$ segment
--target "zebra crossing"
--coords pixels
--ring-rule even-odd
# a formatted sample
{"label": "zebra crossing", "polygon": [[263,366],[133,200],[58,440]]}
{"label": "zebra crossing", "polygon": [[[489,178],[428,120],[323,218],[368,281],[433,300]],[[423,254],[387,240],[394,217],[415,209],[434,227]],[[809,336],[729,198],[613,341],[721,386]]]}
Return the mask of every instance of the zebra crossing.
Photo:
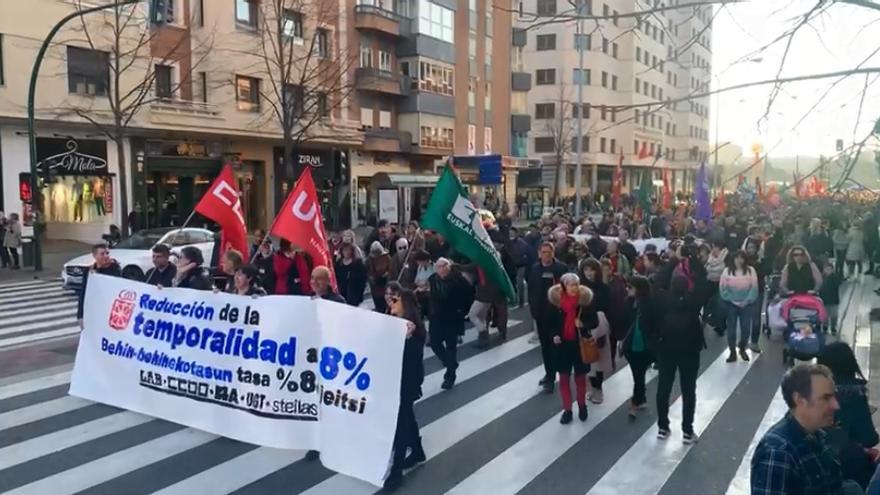
{"label": "zebra crossing", "polygon": [[77,297],[76,292],[63,290],[61,280],[35,280],[24,282],[0,285],[0,351],[16,347],[55,340],[76,335],[80,331],[76,317]]}
{"label": "zebra crossing", "polygon": [[[624,365],[604,382],[604,403],[590,404],[588,421],[562,425],[558,421],[561,410],[558,395],[544,395],[536,384],[543,374],[538,344],[532,341],[527,309],[512,310],[508,340],[484,350],[474,348],[475,332],[469,330],[461,347],[457,386],[446,392],[440,388],[444,369],[430,351],[425,352],[424,397],[415,405],[427,461],[407,474],[401,493],[510,494],[554,493],[582,495],[587,493],[670,494],[691,493],[740,495],[748,492],[749,458],[762,434],[786,412],[777,383],[785,368],[781,356],[782,344],[776,340],[762,340],[763,354],[753,354],[750,362],[726,363],[726,341],[707,331],[708,348],[703,352],[697,388],[696,430],[701,438],[696,445],[684,445],[677,430],[681,410],[676,390],[670,409],[673,436],[658,441],[653,407],[631,422],[626,407],[634,381]],[[72,362],[0,380],[0,493],[22,494],[69,493],[112,494],[260,494],[289,493],[322,494],[371,494],[379,491],[373,486],[333,472],[303,458],[306,452],[272,449],[238,442],[150,417],[68,396]],[[871,308],[873,285],[853,286],[843,296],[850,301],[842,328],[856,328],[858,313]],[[648,398],[656,393],[656,371],[648,374]],[[0,304],[8,292],[0,285]],[[855,338],[853,329],[841,338]]]}

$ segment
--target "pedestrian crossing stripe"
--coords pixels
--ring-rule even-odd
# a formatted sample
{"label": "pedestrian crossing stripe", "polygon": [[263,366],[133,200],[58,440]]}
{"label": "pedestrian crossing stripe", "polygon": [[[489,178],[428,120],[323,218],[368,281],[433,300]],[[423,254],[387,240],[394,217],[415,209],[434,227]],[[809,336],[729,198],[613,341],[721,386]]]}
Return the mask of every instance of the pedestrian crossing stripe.
{"label": "pedestrian crossing stripe", "polygon": [[[680,399],[672,402],[669,419],[676,434],[664,441],[657,440],[652,413],[644,413],[633,423],[626,420],[626,404],[632,389],[632,376],[625,366],[604,380],[604,404],[590,404],[588,421],[559,425],[559,396],[542,394],[536,382],[544,373],[536,343],[529,343],[531,330],[520,322],[511,321],[510,341],[471,355],[475,332],[467,331],[456,387],[447,392],[439,388],[444,372],[431,352],[425,352],[426,369],[436,370],[426,375],[423,398],[415,405],[428,461],[407,474],[404,493],[621,493],[632,495],[689,492],[674,477],[691,457],[707,455],[697,447],[682,445],[679,435]],[[70,369],[58,368],[43,376],[30,375],[20,382],[0,381],[0,492],[29,494],[86,492],[119,493],[128,492],[173,494],[214,493],[376,493],[376,488],[303,460],[304,452],[272,449],[237,442],[139,414],[69,397],[62,390],[70,378]],[[698,378],[695,429],[701,434],[738,400],[737,394],[753,384],[779,380],[781,344],[772,341],[749,362],[726,363],[726,341],[710,337]],[[728,463],[730,475],[719,481],[720,491],[690,491],[694,493],[747,493],[750,456],[762,435],[786,410],[779,391],[748,405],[758,427],[735,433],[752,442],[716,455],[711,462]],[[611,458],[583,458],[583,446],[595,447],[608,429],[630,437]],[[566,471],[569,480],[563,487],[546,483],[561,467],[573,464],[583,468]],[[608,464],[598,475],[585,468],[596,462]],[[656,385],[656,372],[648,370],[649,396]]]}

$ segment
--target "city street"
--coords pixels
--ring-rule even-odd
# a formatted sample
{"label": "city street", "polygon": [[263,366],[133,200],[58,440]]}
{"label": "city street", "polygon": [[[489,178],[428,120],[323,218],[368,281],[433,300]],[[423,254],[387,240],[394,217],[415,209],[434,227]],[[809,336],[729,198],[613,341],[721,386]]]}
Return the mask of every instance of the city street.
{"label": "city street", "polygon": [[[780,341],[762,339],[763,352],[748,362],[726,363],[726,342],[707,330],[708,349],[703,352],[697,388],[696,430],[701,440],[691,447],[681,443],[679,401],[671,405],[672,437],[658,441],[653,410],[656,372],[649,372],[649,409],[631,423],[625,406],[633,381],[625,366],[605,382],[605,403],[591,406],[587,422],[559,425],[559,396],[542,394],[536,384],[542,374],[538,344],[530,341],[528,309],[513,310],[509,341],[481,352],[474,348],[475,332],[468,330],[460,355],[459,381],[451,391],[440,390],[443,372],[436,357],[426,349],[424,396],[415,409],[429,461],[408,473],[401,493],[598,494],[748,494],[748,457],[762,434],[786,410],[777,386],[783,371]],[[164,421],[69,396],[67,392],[76,349],[75,297],[61,290],[59,282],[32,282],[0,285],[0,493],[21,494],[74,493],[138,494],[251,493],[360,494],[378,491],[373,487],[323,468],[318,462],[306,462],[301,451],[283,451],[237,442]],[[843,339],[854,345],[864,370],[870,370],[870,331],[868,313],[875,300],[876,279],[867,276],[842,288]]]}

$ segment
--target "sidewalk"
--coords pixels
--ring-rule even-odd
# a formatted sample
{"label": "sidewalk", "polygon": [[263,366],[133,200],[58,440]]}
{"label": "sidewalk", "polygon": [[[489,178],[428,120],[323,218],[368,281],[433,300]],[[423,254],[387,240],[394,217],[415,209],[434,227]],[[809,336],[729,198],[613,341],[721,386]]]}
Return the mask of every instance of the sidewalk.
{"label": "sidewalk", "polygon": [[5,283],[21,282],[38,279],[49,280],[59,278],[63,264],[73,258],[89,251],[89,245],[75,241],[46,239],[43,245],[43,270],[39,272],[34,271],[33,267],[23,267],[19,270],[0,269],[0,284]]}

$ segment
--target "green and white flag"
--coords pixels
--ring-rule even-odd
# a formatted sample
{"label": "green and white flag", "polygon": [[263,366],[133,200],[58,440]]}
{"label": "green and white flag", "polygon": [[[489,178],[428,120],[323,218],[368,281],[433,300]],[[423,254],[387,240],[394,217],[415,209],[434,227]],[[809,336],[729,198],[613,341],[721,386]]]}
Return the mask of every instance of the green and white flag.
{"label": "green and white flag", "polygon": [[447,166],[443,171],[429,202],[427,209],[420,222],[423,228],[436,231],[447,239],[452,248],[466,256],[483,270],[487,278],[501,288],[510,302],[516,301],[514,288],[503,266],[500,256],[482,223],[479,211],[468,198],[459,180],[451,167]]}

